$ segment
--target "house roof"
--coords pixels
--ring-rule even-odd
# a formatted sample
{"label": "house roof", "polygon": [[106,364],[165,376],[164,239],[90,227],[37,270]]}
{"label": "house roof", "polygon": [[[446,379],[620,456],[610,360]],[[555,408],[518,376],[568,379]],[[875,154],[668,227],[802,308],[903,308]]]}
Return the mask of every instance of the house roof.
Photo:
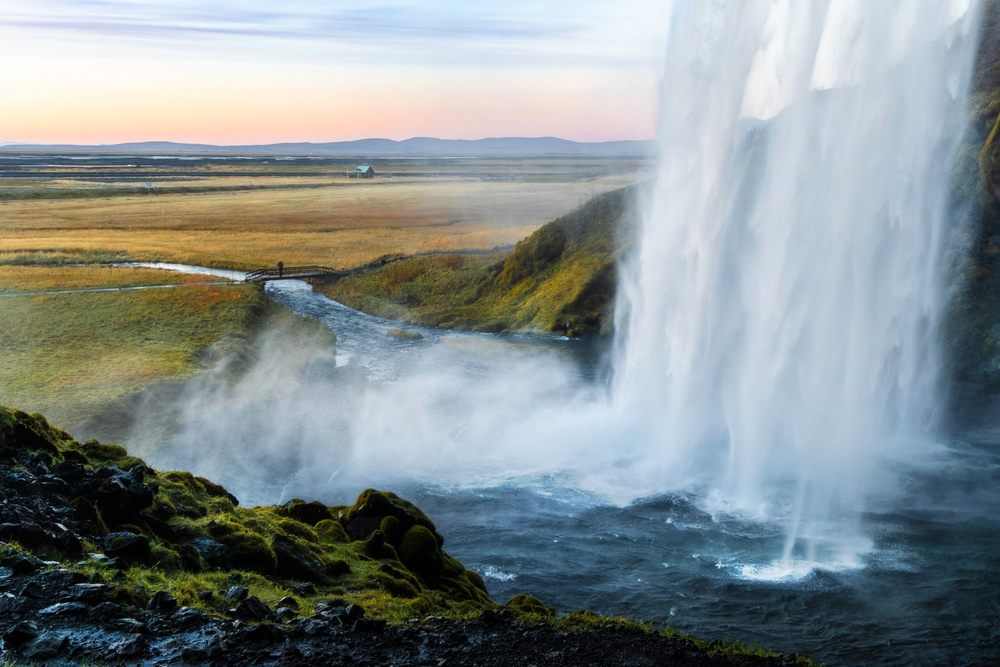
{"label": "house roof", "polygon": [[356,168],[356,172],[361,172],[363,173],[371,170],[371,167],[368,165],[361,165]]}

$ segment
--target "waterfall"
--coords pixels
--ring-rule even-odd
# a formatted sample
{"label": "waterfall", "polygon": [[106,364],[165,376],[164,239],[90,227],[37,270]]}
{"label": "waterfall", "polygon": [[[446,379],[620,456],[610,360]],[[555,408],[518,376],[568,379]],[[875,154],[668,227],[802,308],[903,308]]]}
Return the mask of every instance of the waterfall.
{"label": "waterfall", "polygon": [[861,535],[855,522],[868,497],[884,485],[884,462],[932,435],[939,398],[940,357],[935,341],[943,301],[938,256],[947,223],[948,171],[957,146],[976,37],[976,6],[967,1],[759,0],[726,1],[677,2],[664,67],[660,118],[661,162],[634,263],[624,269],[620,297],[621,342],[614,391],[619,410],[643,425],[657,474],[676,484],[699,484],[741,511],[779,518],[788,531],[784,560],[834,560],[847,537]]}

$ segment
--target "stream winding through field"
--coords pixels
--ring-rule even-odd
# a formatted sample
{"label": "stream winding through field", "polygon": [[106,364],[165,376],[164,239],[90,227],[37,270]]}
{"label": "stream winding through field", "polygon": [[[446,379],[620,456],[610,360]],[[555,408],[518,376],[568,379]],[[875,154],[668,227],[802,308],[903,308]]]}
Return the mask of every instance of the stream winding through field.
{"label": "stream winding through field", "polygon": [[[670,626],[707,638],[725,638],[810,654],[829,664],[965,664],[1000,660],[1000,517],[990,510],[1000,503],[1000,433],[969,430],[942,444],[927,464],[899,471],[903,487],[890,499],[875,504],[860,518],[874,545],[855,567],[807,567],[801,571],[771,572],[762,569],[782,547],[783,531],[773,520],[731,512],[720,500],[691,489],[615,498],[570,469],[554,467],[536,441],[540,466],[531,471],[513,454],[510,474],[504,474],[492,449],[474,449],[457,465],[429,448],[412,457],[400,448],[379,449],[378,465],[330,466],[295,459],[284,472],[272,456],[230,471],[215,465],[203,470],[191,450],[160,450],[150,457],[158,467],[190,467],[233,488],[245,502],[274,503],[296,495],[341,503],[366,485],[389,487],[424,508],[447,538],[447,551],[484,575],[496,601],[521,592],[537,595],[564,613],[580,607]],[[323,322],[338,336],[334,371],[319,383],[302,378],[308,392],[335,403],[337,378],[352,384],[351,392],[386,398],[379,413],[353,403],[322,427],[336,440],[335,425],[342,423],[358,442],[372,443],[379,434],[421,442],[414,410],[428,410],[429,428],[439,428],[441,419],[452,419],[457,430],[470,430],[468,404],[451,413],[445,405],[466,393],[482,400],[475,387],[499,382],[512,385],[492,398],[536,384],[545,390],[525,403],[493,406],[500,421],[512,418],[510,410],[546,412],[561,401],[584,403],[583,412],[601,410],[605,374],[597,348],[554,337],[469,334],[408,326],[362,314],[330,300],[298,280],[268,284],[267,295],[301,315]],[[543,379],[552,359],[571,382],[586,389],[581,391]],[[428,364],[440,374],[463,378],[456,387],[443,380],[408,385],[427,373]],[[372,432],[357,424],[377,415],[401,428]],[[401,326],[424,337],[404,341],[386,335],[387,330]],[[215,446],[210,433],[202,432],[197,451],[206,452]],[[419,388],[425,400],[410,407],[402,398]],[[608,447],[627,449],[624,435]],[[209,272],[198,267],[171,266],[175,270]],[[510,379],[509,370],[515,368],[523,383]],[[308,420],[306,411],[284,419]],[[259,424],[240,437],[252,440]],[[211,274],[234,279],[237,275],[212,270]],[[457,445],[471,440],[449,433]],[[438,462],[419,467],[420,457]],[[550,448],[562,449],[566,444],[552,440]]]}

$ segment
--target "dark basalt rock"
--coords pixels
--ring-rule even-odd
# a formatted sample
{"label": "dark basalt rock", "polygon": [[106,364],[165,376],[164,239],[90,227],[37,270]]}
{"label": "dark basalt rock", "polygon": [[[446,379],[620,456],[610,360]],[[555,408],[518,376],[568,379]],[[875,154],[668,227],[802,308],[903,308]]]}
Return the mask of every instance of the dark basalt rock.
{"label": "dark basalt rock", "polygon": [[18,647],[29,641],[33,640],[40,634],[37,625],[31,621],[21,621],[3,633],[2,637],[5,646],[14,647]]}
{"label": "dark basalt rock", "polygon": [[314,585],[311,581],[306,583],[300,584],[291,589],[293,593],[302,597],[307,597],[316,595],[316,590]]}
{"label": "dark basalt rock", "polygon": [[271,613],[270,608],[255,596],[252,596],[242,601],[235,611],[235,615],[239,618],[246,620],[257,621],[265,620]]}
{"label": "dark basalt rock", "polygon": [[234,586],[229,588],[225,595],[226,599],[240,602],[246,599],[249,595],[249,589],[244,587]]}
{"label": "dark basalt rock", "polygon": [[65,634],[54,632],[44,632],[24,648],[23,655],[30,660],[49,660],[60,657],[66,654],[70,643],[69,637]]}
{"label": "dark basalt rock", "polygon": [[172,595],[164,591],[158,591],[152,598],[147,605],[147,610],[165,613],[169,613],[175,611],[178,607],[177,599]]}
{"label": "dark basalt rock", "polygon": [[108,534],[102,541],[103,552],[110,558],[120,558],[129,559],[143,563],[148,564],[151,558],[150,546],[147,538],[143,535],[125,531]]}
{"label": "dark basalt rock", "polygon": [[81,602],[62,602],[46,607],[36,612],[40,616],[68,616],[82,614],[86,614],[89,610],[89,606]]}
{"label": "dark basalt rock", "polygon": [[133,634],[118,642],[111,644],[109,648],[112,653],[122,658],[136,658],[146,653],[148,648],[148,643],[145,637],[139,634]]}
{"label": "dark basalt rock", "polygon": [[29,582],[18,592],[18,597],[21,597],[33,600],[41,600],[46,598],[45,592],[42,586],[36,582]]}
{"label": "dark basalt rock", "polygon": [[102,584],[76,584],[70,587],[69,592],[70,596],[73,600],[90,604],[98,604],[104,600],[105,593],[108,587]]}
{"label": "dark basalt rock", "polygon": [[309,550],[298,544],[292,539],[283,535],[276,535],[272,541],[272,547],[277,559],[276,576],[294,579],[302,579],[314,582],[322,582],[326,580],[325,566]]}

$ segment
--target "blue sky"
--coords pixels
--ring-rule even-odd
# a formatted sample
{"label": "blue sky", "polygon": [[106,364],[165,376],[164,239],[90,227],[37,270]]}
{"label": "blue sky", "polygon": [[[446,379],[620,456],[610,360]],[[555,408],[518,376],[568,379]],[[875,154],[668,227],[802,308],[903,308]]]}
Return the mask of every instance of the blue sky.
{"label": "blue sky", "polygon": [[0,5],[0,70],[9,73],[0,96],[0,141],[116,141],[154,139],[232,143],[295,140],[328,141],[380,135],[398,139],[419,135],[458,138],[555,135],[584,141],[654,136],[658,64],[665,38],[668,3],[645,0],[476,3],[440,0],[427,2],[194,2],[175,0],[149,2],[4,0]]}

